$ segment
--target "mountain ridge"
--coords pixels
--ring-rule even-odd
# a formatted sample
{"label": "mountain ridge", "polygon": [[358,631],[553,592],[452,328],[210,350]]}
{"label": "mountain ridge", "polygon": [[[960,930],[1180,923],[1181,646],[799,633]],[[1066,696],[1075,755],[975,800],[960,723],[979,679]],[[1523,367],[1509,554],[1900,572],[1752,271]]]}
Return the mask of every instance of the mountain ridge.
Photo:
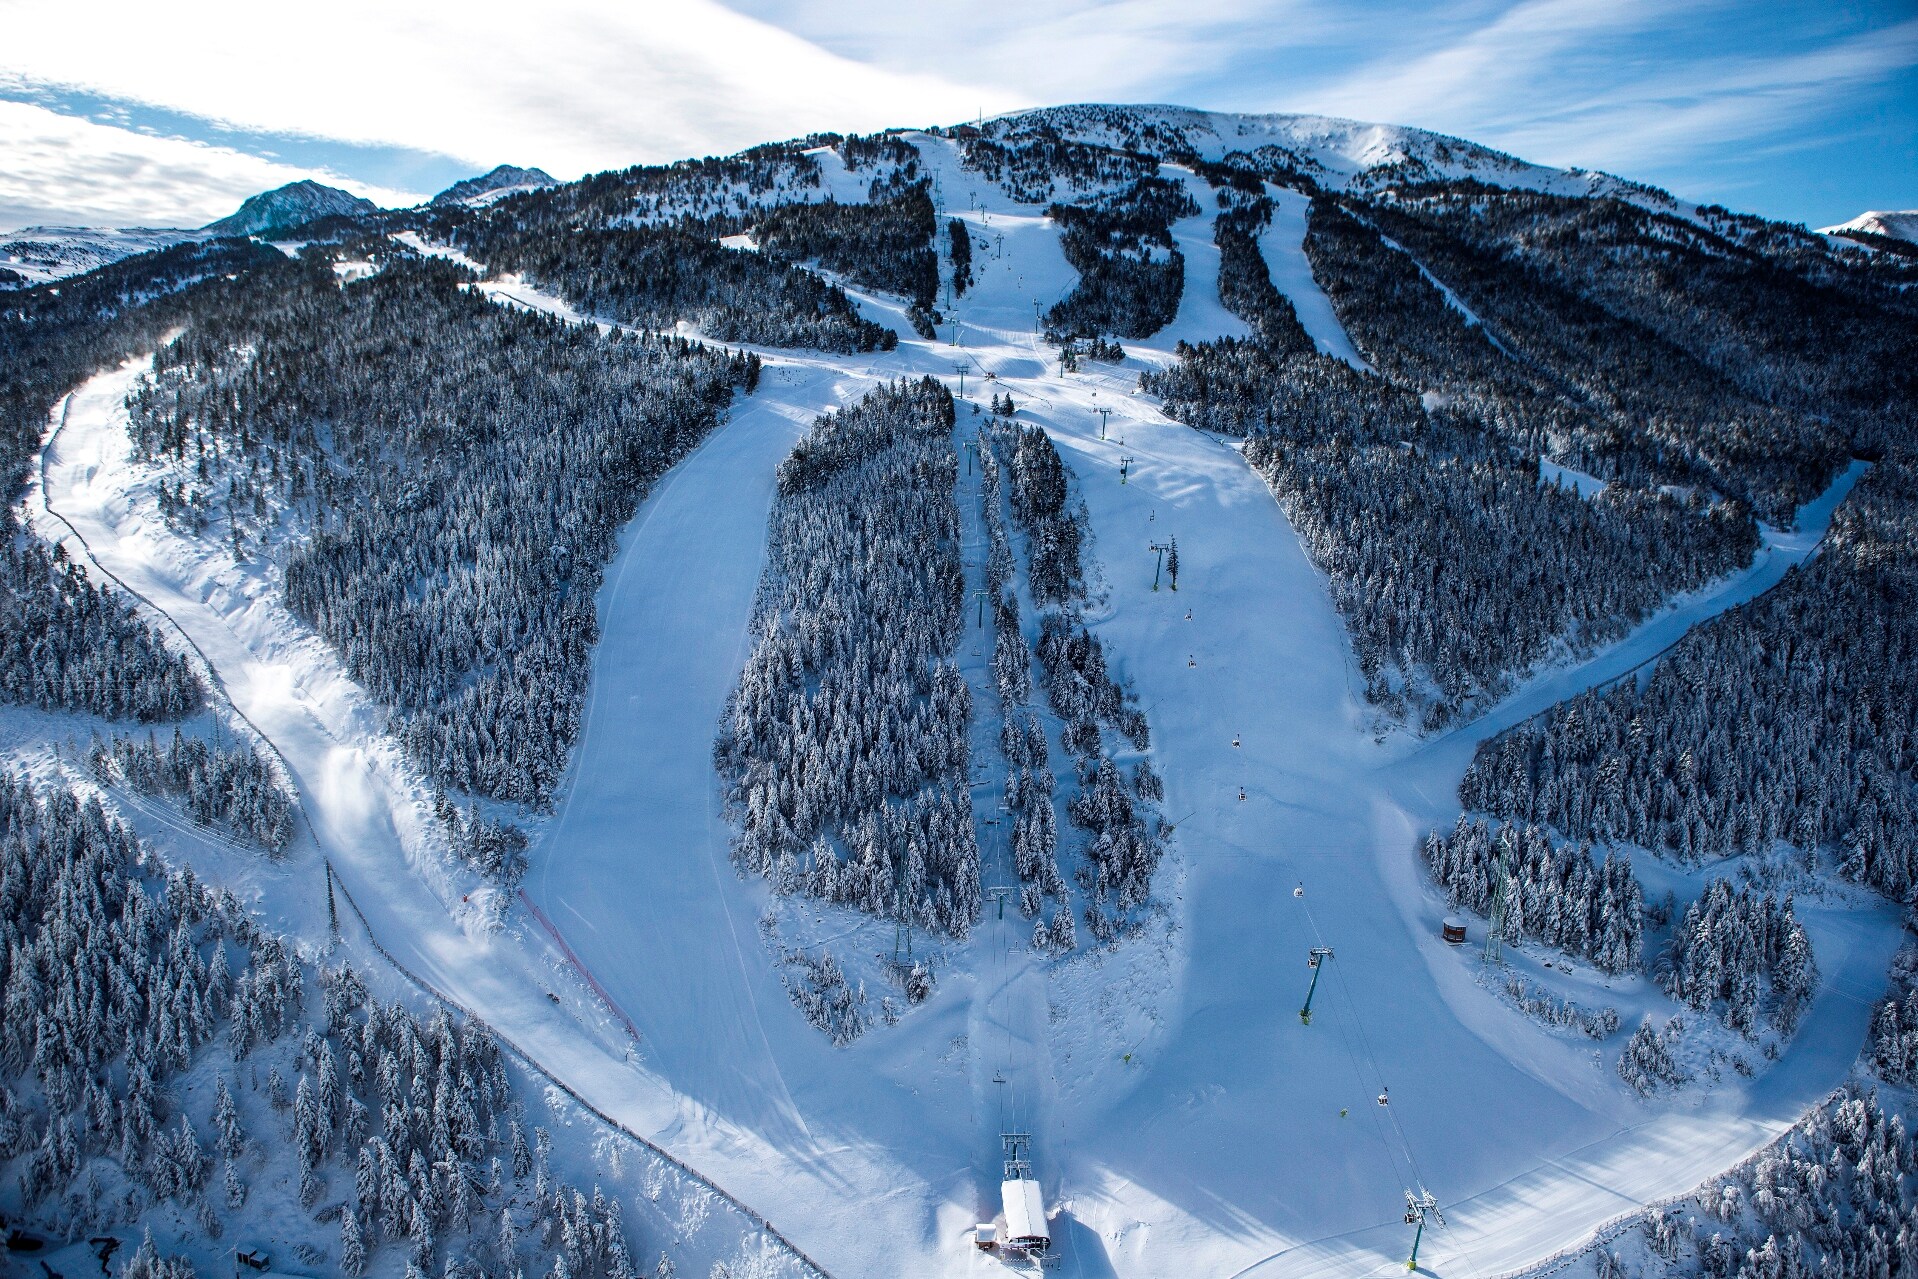
{"label": "mountain ridge", "polygon": [[235,213],[207,224],[200,230],[213,235],[243,236],[265,234],[288,230],[318,218],[337,215],[358,216],[377,212],[379,207],[371,201],[306,178],[247,198]]}
{"label": "mountain ridge", "polygon": [[557,180],[538,167],[525,168],[502,164],[484,174],[462,180],[453,184],[433,197],[427,204],[433,207],[457,204],[473,207],[481,207],[513,194],[560,185]]}

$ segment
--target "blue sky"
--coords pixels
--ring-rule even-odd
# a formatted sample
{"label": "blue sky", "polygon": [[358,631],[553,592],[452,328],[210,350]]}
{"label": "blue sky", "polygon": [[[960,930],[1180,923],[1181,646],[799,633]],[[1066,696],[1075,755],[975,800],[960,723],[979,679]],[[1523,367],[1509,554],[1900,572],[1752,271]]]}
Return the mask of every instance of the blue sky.
{"label": "blue sky", "polygon": [[1169,102],[1226,110],[1315,112],[1435,128],[1547,163],[1608,169],[1691,197],[1821,226],[1870,209],[1918,208],[1918,0],[1825,3],[1661,0],[1401,0],[1357,6],[1294,0],[963,0],[732,0],[674,0],[668,5],[547,0],[539,9],[493,0],[429,9],[370,0],[335,0],[322,11],[263,9],[247,0],[190,0],[159,23],[127,0],[0,1],[0,228],[47,221],[190,226],[227,212],[250,191],[312,175],[391,203],[418,197],[495,163],[537,164],[562,177],[622,164],[728,151],[806,132],[945,122],[1019,107],[1076,101]]}

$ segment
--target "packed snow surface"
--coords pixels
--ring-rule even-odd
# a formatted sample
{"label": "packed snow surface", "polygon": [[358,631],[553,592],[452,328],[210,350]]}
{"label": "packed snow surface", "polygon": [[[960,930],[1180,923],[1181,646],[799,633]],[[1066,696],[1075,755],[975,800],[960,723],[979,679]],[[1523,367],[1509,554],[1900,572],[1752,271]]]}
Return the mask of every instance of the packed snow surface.
{"label": "packed snow surface", "polygon": [[[1231,444],[1172,422],[1136,391],[1140,369],[1173,360],[1172,343],[1244,330],[1217,302],[1208,224],[1175,225],[1188,276],[1179,318],[1116,365],[1065,376],[1035,332],[1038,314],[1073,286],[1052,222],[962,169],[951,143],[915,134],[942,208],[973,231],[975,280],[935,339],[855,357],[769,352],[762,387],[654,491],[622,538],[597,602],[602,633],[581,737],[554,815],[539,832],[526,893],[638,1034],[638,1043],[527,912],[489,933],[427,817],[428,791],[329,650],[283,612],[268,569],[172,533],[154,519],[127,451],[121,403],[139,364],[98,377],[74,396],[30,508],[60,510],[107,565],[195,638],[235,700],[286,757],[321,844],[386,950],[600,1109],[726,1186],[840,1278],[994,1273],[969,1231],[998,1210],[1001,1122],[1026,1128],[1065,1275],[1366,1275],[1403,1264],[1405,1189],[1430,1188],[1450,1226],[1427,1234],[1421,1261],[1438,1273],[1493,1274],[1549,1256],[1629,1206],[1688,1188],[1767,1141],[1846,1074],[1899,932],[1891,911],[1801,907],[1824,979],[1807,1021],[1780,1062],[1751,1079],[1649,1105],[1628,1091],[1592,1046],[1555,1037],[1477,985],[1476,966],[1437,935],[1444,904],[1421,875],[1415,839],[1456,815],[1455,787],[1476,743],[1505,725],[1636,667],[1698,622],[1764,589],[1811,553],[1856,468],[1746,571],[1691,595],[1582,665],[1542,673],[1489,714],[1432,742],[1374,741],[1340,617],[1269,492]],[[956,386],[963,367],[968,400],[1010,392],[1023,422],[1050,432],[1086,505],[1102,586],[1086,617],[1149,714],[1174,845],[1154,888],[1165,910],[1138,940],[1049,962],[1024,943],[1029,924],[987,916],[967,943],[946,944],[936,993],[921,1007],[837,1050],[792,1007],[759,929],[769,894],[733,874],[710,756],[714,728],[747,651],[775,468],[811,419],[893,377],[932,374]],[[891,926],[812,902],[784,904],[782,922],[845,955],[890,949]],[[1283,216],[1265,248],[1275,279],[1306,315],[1316,291]],[[1652,998],[1643,982],[1579,972],[1585,991],[1630,1010]],[[1180,589],[1154,591],[1150,543],[1177,536]],[[495,300],[575,316],[522,282],[487,281]],[[1300,1020],[1311,946],[1332,947],[1309,1026]],[[1305,323],[1321,347],[1357,361],[1327,309]],[[969,554],[981,555],[976,475],[960,481]],[[860,296],[866,313],[909,335],[899,300]],[[975,746],[996,736],[991,700],[978,698]],[[312,857],[289,872],[312,901],[321,873]],[[289,924],[315,925],[310,906],[280,904]],[[982,825],[989,880],[1004,854]],[[1337,134],[1359,152],[1391,137]],[[961,439],[980,421],[961,403]]]}
{"label": "packed snow surface", "polygon": [[1329,299],[1314,278],[1303,245],[1311,200],[1303,193],[1266,184],[1266,193],[1275,207],[1272,222],[1260,237],[1259,245],[1275,287],[1289,299],[1302,326],[1321,352],[1342,359],[1353,367],[1370,372],[1372,368],[1354,346],[1338,318]]}

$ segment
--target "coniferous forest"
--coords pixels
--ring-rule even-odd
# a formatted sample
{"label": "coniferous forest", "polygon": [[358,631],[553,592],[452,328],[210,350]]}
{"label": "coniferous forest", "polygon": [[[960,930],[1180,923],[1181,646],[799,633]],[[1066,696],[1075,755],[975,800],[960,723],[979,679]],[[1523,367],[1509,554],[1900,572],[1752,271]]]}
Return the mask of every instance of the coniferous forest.
{"label": "coniferous forest", "polygon": [[963,585],[958,556],[952,397],[931,379],[879,389],[855,405],[820,419],[782,465],[756,622],[757,641],[722,722],[714,753],[740,827],[733,854],[742,871],[767,877],[779,891],[804,893],[949,934],[965,936],[980,911],[979,858],[968,795],[971,692],[951,659],[962,625]]}
{"label": "coniferous forest", "polygon": [[[327,262],[316,262],[279,293],[202,322],[163,350],[131,405],[138,454],[177,467],[197,493],[207,486],[236,539],[271,539],[275,521],[291,521],[304,536],[285,564],[286,604],[340,650],[352,675],[396,711],[396,728],[419,762],[446,788],[534,806],[546,803],[575,734],[595,632],[594,595],[615,534],[656,480],[720,420],[736,390],[752,387],[758,362],[675,339],[600,333],[495,305],[461,288],[467,273],[452,265],[396,253],[377,277],[341,290]],[[221,495],[208,466],[228,479]]]}

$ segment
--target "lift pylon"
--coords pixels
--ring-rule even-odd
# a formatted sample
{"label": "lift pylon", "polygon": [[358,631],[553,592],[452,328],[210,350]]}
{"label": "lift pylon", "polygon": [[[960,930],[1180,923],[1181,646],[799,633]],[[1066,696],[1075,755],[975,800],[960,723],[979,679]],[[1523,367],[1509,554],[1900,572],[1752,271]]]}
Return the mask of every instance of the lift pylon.
{"label": "lift pylon", "polygon": [[1415,1235],[1410,1255],[1406,1264],[1407,1271],[1416,1271],[1418,1251],[1428,1216],[1442,1226],[1445,1222],[1434,1196],[1421,1185],[1418,1195],[1406,1190],[1407,1209],[1404,1218],[1406,1223],[1415,1225]]}
{"label": "lift pylon", "polygon": [[1333,949],[1328,947],[1314,947],[1309,950],[1308,966],[1312,969],[1313,973],[1306,1000],[1300,1012],[1302,1024],[1309,1026],[1311,1018],[1311,1005],[1316,989],[1316,985],[1323,967],[1323,961],[1333,957]]}

